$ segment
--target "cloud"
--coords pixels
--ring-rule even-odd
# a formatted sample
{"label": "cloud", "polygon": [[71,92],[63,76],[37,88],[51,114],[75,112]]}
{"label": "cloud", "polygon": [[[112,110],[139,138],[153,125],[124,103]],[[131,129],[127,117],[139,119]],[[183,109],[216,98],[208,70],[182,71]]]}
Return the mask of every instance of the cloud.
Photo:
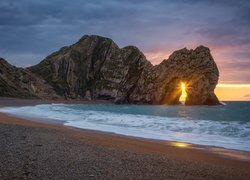
{"label": "cloud", "polygon": [[185,47],[192,48],[201,44],[208,46],[213,50],[217,63],[227,67],[226,69],[234,68],[239,69],[249,67],[250,30],[250,2],[247,0],[231,1],[223,0],[213,0],[209,1],[201,0],[178,0],[174,1],[166,0],[157,0],[153,1],[145,0],[128,0],[124,1],[112,0],[74,0],[70,1],[62,0],[45,0],[41,1],[35,0],[1,0],[0,5],[0,56],[6,56],[13,64],[20,65],[35,64],[44,57],[63,46],[72,44],[85,34],[96,34],[112,38],[119,46],[134,45],[138,46],[152,61],[159,63],[162,59],[167,58],[172,51]]}
{"label": "cloud", "polygon": [[248,94],[243,97],[250,97],[250,94]]}

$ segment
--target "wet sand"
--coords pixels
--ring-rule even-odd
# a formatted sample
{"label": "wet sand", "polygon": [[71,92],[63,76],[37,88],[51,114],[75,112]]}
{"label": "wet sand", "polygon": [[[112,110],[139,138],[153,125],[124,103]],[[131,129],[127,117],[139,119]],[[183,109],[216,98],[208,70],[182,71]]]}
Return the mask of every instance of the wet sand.
{"label": "wet sand", "polygon": [[[191,145],[184,147],[180,147],[172,146],[173,143],[166,141],[158,141],[112,134],[95,131],[91,131],[68,127],[58,124],[53,124],[28,120],[7,115],[0,113],[0,179],[238,179],[249,179],[250,175],[250,162],[243,157],[249,157],[249,153],[237,152],[232,156],[226,155],[232,151],[215,148],[202,148]],[[217,151],[224,151],[224,155],[218,153]]]}

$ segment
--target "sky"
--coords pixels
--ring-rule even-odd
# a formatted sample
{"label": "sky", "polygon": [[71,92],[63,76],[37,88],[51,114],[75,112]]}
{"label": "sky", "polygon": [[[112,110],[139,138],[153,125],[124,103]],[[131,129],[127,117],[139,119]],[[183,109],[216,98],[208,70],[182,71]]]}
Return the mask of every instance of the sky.
{"label": "sky", "polygon": [[[17,66],[25,67],[36,64],[48,55],[64,46],[69,45],[77,41],[85,34],[92,34],[99,35],[111,38],[121,47],[129,45],[135,45],[140,49],[153,64],[157,64],[168,57],[174,50],[180,49],[185,47],[189,49],[202,45],[209,47],[214,58],[220,70],[220,76],[219,83],[232,85],[230,87],[220,86],[216,89],[223,99],[224,95],[223,91],[228,93],[232,92],[237,94],[236,100],[250,100],[250,86],[235,87],[235,84],[250,84],[250,0],[242,0],[233,1],[225,0],[125,0],[73,0],[69,1],[65,0],[0,0],[0,56],[6,59],[11,63]],[[243,90],[238,98],[239,89]]]}

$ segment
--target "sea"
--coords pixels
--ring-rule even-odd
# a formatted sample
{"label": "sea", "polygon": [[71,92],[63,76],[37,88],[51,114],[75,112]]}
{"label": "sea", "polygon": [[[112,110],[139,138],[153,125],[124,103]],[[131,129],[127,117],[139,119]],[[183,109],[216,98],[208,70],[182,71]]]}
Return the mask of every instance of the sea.
{"label": "sea", "polygon": [[130,136],[161,140],[184,142],[200,145],[205,145],[237,150],[250,151],[250,102],[224,102],[224,105],[214,106],[192,106],[176,105],[172,106],[166,105],[127,105],[105,104],[45,104],[29,106],[15,107],[4,107],[0,108],[0,112],[21,116],[39,119],[43,121],[51,120],[59,122],[65,125],[85,129],[96,130]]}

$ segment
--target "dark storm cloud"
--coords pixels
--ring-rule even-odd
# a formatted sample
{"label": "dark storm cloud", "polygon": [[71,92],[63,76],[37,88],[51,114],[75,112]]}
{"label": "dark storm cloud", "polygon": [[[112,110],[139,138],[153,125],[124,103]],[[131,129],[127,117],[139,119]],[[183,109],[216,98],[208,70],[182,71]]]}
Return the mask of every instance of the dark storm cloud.
{"label": "dark storm cloud", "polygon": [[[128,0],[124,1],[116,0],[74,0],[70,1],[62,0],[1,0],[0,5],[0,56],[4,56],[14,64],[24,66],[35,64],[47,55],[63,46],[73,43],[85,34],[95,34],[110,37],[121,46],[130,45],[132,44],[138,46],[141,50],[147,54],[162,53],[168,54],[173,50],[187,46],[192,48],[198,45],[203,44],[211,47],[221,58],[227,49],[233,49],[234,52],[225,55],[225,59],[218,59],[219,64],[226,63],[225,68],[236,67],[245,69],[249,67],[250,31],[250,1],[246,0],[233,1],[223,0],[213,0],[209,1],[201,0],[179,0],[175,1],[159,0]],[[238,57],[245,60],[238,63],[228,62]]]}
{"label": "dark storm cloud", "polygon": [[[160,27],[162,22],[167,23],[173,23],[179,18],[171,17],[166,17],[160,14],[163,9],[159,10],[157,6],[153,6],[148,2],[141,4],[145,1],[128,1],[124,2],[114,1],[83,1],[78,0],[70,1],[50,1],[46,0],[41,2],[39,1],[13,1],[5,1],[0,3],[0,31],[2,35],[0,45],[2,51],[9,51],[12,53],[17,51],[24,52],[25,50],[29,53],[32,48],[32,52],[39,53],[39,52],[43,53],[48,52],[49,49],[54,50],[55,47],[75,41],[78,38],[86,33],[104,35],[113,37],[117,39],[121,38],[120,44],[127,44],[138,33],[143,34],[143,32],[150,35],[149,31],[155,28]],[[163,4],[163,1],[158,1],[158,5]],[[156,12],[154,16],[152,16],[152,12]]]}

